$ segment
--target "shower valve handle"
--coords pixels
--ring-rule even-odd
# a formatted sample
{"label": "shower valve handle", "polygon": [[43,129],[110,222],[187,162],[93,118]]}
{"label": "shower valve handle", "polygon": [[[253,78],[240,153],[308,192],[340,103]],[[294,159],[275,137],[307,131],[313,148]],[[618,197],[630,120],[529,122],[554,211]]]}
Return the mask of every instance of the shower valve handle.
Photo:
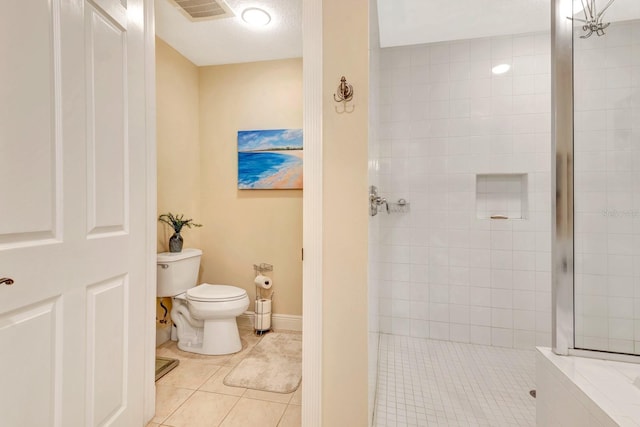
{"label": "shower valve handle", "polygon": [[369,194],[370,210],[370,215],[375,216],[378,212],[378,206],[385,205],[387,213],[389,212],[389,208],[386,199],[378,195],[377,191],[377,187],[371,185]]}

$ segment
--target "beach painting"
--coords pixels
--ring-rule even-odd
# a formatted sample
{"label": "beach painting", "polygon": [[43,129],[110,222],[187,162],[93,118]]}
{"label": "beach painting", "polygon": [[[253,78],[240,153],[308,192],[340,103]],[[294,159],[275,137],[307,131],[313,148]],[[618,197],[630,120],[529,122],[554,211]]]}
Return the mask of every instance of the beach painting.
{"label": "beach painting", "polygon": [[303,183],[303,144],[302,129],[280,129],[278,130],[264,130],[238,131],[238,189],[302,189]]}

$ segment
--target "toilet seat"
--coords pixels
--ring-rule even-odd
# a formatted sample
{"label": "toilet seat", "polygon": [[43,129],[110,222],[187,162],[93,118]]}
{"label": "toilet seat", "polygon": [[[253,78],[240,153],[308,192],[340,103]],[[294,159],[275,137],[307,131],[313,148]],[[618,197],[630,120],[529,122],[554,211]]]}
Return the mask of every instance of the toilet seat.
{"label": "toilet seat", "polygon": [[214,285],[205,283],[193,288],[187,289],[186,294],[187,300],[203,302],[226,302],[242,300],[247,297],[246,290],[234,286],[224,285]]}

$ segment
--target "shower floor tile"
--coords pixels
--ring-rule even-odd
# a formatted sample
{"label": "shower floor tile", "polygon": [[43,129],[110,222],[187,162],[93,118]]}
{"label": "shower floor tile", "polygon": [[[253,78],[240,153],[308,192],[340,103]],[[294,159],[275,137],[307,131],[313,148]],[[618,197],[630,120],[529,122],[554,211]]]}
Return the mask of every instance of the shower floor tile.
{"label": "shower floor tile", "polygon": [[535,399],[529,395],[529,391],[535,388],[535,351],[520,350],[382,334],[380,338],[380,349],[374,423],[375,427],[427,426],[535,426]]}

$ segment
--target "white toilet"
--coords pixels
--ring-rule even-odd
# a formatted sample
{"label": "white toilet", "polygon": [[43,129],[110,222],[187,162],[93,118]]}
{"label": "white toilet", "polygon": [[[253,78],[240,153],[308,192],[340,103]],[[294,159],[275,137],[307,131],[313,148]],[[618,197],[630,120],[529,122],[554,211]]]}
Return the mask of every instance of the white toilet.
{"label": "white toilet", "polygon": [[202,250],[188,248],[179,253],[157,253],[157,297],[172,297],[173,307],[171,313],[172,320],[176,327],[178,348],[184,351],[209,355],[220,355],[238,352],[242,348],[236,321],[236,317],[243,313],[249,306],[249,298],[245,290],[234,286],[211,284],[203,284],[196,286]]}

